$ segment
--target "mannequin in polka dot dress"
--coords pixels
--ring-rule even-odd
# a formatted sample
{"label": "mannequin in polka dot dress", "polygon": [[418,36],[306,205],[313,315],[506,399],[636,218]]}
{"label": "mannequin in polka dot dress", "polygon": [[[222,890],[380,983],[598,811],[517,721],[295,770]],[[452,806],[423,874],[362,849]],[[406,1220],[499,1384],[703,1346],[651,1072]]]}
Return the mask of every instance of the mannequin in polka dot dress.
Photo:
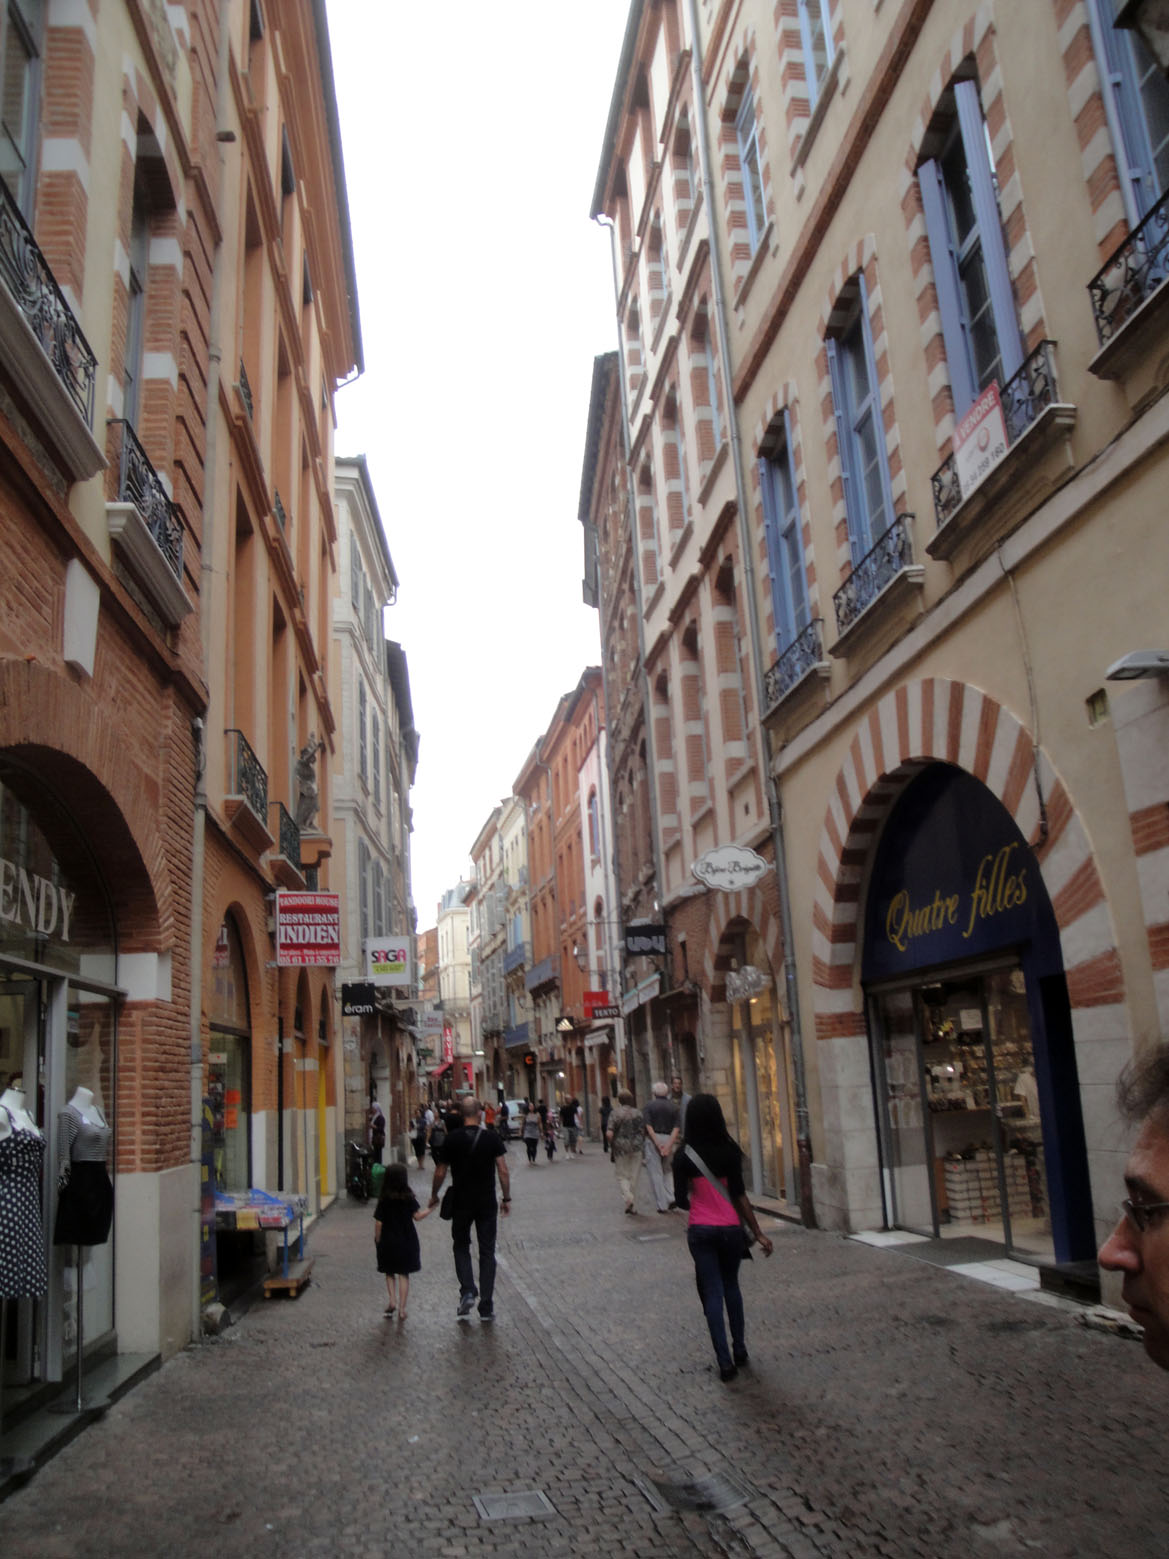
{"label": "mannequin in polka dot dress", "polygon": [[40,1193],[45,1141],[26,1108],[24,1092],[13,1086],[0,1095],[0,1298],[40,1297],[46,1289],[46,1268],[41,1216]]}

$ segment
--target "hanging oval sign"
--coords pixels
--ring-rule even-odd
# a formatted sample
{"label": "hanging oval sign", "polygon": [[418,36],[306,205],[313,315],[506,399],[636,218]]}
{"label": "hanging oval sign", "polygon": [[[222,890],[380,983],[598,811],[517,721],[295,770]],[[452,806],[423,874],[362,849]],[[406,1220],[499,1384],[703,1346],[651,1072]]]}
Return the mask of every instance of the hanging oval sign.
{"label": "hanging oval sign", "polygon": [[731,845],[712,849],[693,862],[691,869],[693,875],[708,887],[731,891],[755,885],[769,868],[770,863],[750,848]]}

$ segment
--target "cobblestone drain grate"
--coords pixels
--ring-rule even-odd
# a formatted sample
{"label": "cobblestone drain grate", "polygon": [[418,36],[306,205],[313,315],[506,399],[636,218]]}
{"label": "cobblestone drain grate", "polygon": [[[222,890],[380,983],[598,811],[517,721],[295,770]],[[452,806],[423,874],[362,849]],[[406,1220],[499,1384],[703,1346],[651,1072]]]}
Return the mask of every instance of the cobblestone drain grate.
{"label": "cobblestone drain grate", "polygon": [[532,1490],[488,1495],[473,1495],[473,1502],[482,1520],[487,1521],[515,1520],[529,1518],[545,1518],[558,1514],[544,1492]]}
{"label": "cobblestone drain grate", "polygon": [[725,1474],[713,1474],[695,1479],[683,1479],[679,1481],[655,1478],[651,1480],[661,1499],[669,1508],[704,1513],[720,1512],[748,1502],[752,1492],[746,1484]]}
{"label": "cobblestone drain grate", "polygon": [[577,1233],[551,1234],[534,1238],[507,1238],[507,1247],[521,1252],[531,1250],[542,1250],[598,1244],[597,1234],[590,1232]]}

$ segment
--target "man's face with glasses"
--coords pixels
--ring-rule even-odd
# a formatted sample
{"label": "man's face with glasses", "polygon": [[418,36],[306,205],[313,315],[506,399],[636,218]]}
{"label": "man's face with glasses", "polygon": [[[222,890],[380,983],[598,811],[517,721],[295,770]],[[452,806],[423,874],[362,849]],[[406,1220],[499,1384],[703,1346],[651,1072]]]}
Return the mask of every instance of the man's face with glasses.
{"label": "man's face with glasses", "polygon": [[1122,1297],[1133,1318],[1144,1328],[1144,1346],[1151,1360],[1169,1370],[1169,1120],[1160,1115],[1145,1121],[1128,1161],[1125,1178],[1129,1195],[1121,1205],[1121,1216],[1111,1236],[1100,1249],[1098,1261],[1107,1270],[1123,1273]]}

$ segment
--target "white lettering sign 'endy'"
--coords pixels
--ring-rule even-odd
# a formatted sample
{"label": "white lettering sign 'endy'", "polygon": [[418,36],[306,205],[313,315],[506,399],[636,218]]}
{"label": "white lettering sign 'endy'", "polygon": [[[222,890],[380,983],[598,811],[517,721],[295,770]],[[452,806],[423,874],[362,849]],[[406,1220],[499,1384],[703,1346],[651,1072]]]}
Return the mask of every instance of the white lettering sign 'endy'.
{"label": "white lettering sign 'endy'", "polygon": [[72,915],[76,897],[75,893],[6,859],[0,858],[0,921],[20,926],[38,935],[47,937],[57,935],[65,942],[69,942]]}

